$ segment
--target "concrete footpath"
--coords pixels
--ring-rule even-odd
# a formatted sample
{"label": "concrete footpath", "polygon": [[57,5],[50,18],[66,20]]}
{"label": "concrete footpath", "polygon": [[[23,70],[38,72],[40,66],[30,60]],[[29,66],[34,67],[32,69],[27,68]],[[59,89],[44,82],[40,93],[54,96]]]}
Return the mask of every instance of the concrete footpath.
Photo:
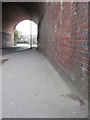
{"label": "concrete footpath", "polygon": [[83,104],[81,104],[79,99],[74,96],[74,94],[72,90],[58,74],[55,70],[42,54],[38,51],[34,49],[30,50],[28,50],[4,55],[2,59],[8,59],[7,61],[3,63],[2,68],[2,84],[3,84],[2,88],[3,93],[2,106],[2,110],[3,118],[87,118],[88,112],[87,113],[87,108],[88,107]]}

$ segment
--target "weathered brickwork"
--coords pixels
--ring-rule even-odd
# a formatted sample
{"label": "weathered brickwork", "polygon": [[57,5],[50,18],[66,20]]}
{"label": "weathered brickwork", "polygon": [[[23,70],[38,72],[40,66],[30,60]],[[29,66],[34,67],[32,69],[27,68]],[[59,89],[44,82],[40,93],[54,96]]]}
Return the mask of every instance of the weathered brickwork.
{"label": "weathered brickwork", "polygon": [[2,47],[4,48],[5,47],[9,47],[14,46],[13,37],[12,39],[12,34],[9,34],[2,32]]}
{"label": "weathered brickwork", "polygon": [[72,80],[74,84],[76,84],[78,88],[82,91],[85,96],[86,94],[86,93],[88,85],[88,79],[90,68],[88,71],[88,62],[90,58],[89,54],[88,43],[88,3],[86,2],[81,3],[75,2],[67,2],[61,3],[48,3],[47,7],[46,8],[46,12],[45,12],[41,26],[40,41],[39,40],[40,48],[46,56],[50,58],[58,67],[62,69],[65,74]]}
{"label": "weathered brickwork", "polygon": [[[89,52],[89,56],[88,67],[89,75],[88,86],[89,90],[88,88],[89,96],[89,103],[90,101],[90,3],[89,1],[88,10],[88,24],[89,22],[88,29],[88,38],[89,42],[88,40]],[[90,105],[89,106],[90,108]]]}

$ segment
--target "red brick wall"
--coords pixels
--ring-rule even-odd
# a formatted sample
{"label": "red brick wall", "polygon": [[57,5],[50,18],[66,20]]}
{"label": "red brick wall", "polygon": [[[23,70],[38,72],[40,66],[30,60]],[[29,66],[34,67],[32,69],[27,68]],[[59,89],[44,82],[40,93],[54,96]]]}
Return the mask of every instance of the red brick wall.
{"label": "red brick wall", "polygon": [[[89,1],[88,10],[88,21],[89,25],[88,26],[88,38],[89,42],[88,40],[89,52],[89,58],[88,65],[89,75],[88,86],[89,90],[88,88],[89,95],[88,93],[89,97],[88,96],[89,100],[88,98],[90,104],[90,3]],[[90,105],[89,107],[89,114],[90,112]]]}
{"label": "red brick wall", "polygon": [[[39,44],[40,48],[46,56],[50,58],[59,68],[63,70],[66,75],[72,80],[74,84],[76,84],[79,89],[85,94],[86,94],[88,82],[88,73],[89,75],[88,68],[89,53],[88,50],[88,3],[84,2],[85,3],[80,3],[76,2],[76,3],[65,2],[62,4],[63,6],[63,10],[61,10],[61,4],[62,3],[48,3],[47,8],[46,6],[46,11],[44,15],[40,30],[40,39]],[[61,21],[61,25],[60,23]]]}

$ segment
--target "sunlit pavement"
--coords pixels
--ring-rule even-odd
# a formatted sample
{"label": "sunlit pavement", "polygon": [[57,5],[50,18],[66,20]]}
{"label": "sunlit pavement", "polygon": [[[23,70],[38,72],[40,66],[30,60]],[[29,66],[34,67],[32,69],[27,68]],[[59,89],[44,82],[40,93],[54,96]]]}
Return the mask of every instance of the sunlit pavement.
{"label": "sunlit pavement", "polygon": [[[31,46],[29,44],[17,44],[16,48],[17,47],[19,47],[30,48]],[[32,47],[36,47],[38,46],[36,45],[32,45]]]}
{"label": "sunlit pavement", "polygon": [[73,92],[72,90],[58,74],[51,65],[42,54],[38,51],[34,49],[30,50],[28,50],[15,53],[9,54],[4,55],[3,58],[8,59],[2,66],[2,70],[3,74],[2,73],[3,93],[3,105],[2,103],[3,109],[3,118],[87,118],[87,110],[85,105],[83,109],[83,105],[81,108],[79,101],[72,100],[72,99],[66,96],[66,94],[69,94]]}
{"label": "sunlit pavement", "polygon": [[30,45],[28,44],[17,44],[16,48],[17,47],[23,47],[30,48]]}

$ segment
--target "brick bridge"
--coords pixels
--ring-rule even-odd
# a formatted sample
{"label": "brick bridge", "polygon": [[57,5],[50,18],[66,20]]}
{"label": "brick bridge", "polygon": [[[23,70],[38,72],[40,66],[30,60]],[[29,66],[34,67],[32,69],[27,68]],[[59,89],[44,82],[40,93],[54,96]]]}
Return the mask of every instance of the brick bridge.
{"label": "brick bridge", "polygon": [[2,5],[2,46],[5,47],[10,47],[14,45],[14,42],[12,37],[13,35],[13,31],[16,25],[23,20],[31,20],[35,22],[38,26],[38,48],[44,55],[48,60],[54,67],[57,70],[61,77],[67,81],[67,83],[71,81],[82,94],[87,98],[88,86],[88,79],[90,75],[90,66],[89,41],[88,35],[89,31],[88,22],[88,15],[90,12],[89,7],[89,3],[87,2],[65,2],[61,3],[57,2],[46,2],[48,3],[42,2],[36,2],[38,3],[32,2],[28,2],[30,3],[24,2],[14,2],[16,3],[10,2],[3,2]]}

